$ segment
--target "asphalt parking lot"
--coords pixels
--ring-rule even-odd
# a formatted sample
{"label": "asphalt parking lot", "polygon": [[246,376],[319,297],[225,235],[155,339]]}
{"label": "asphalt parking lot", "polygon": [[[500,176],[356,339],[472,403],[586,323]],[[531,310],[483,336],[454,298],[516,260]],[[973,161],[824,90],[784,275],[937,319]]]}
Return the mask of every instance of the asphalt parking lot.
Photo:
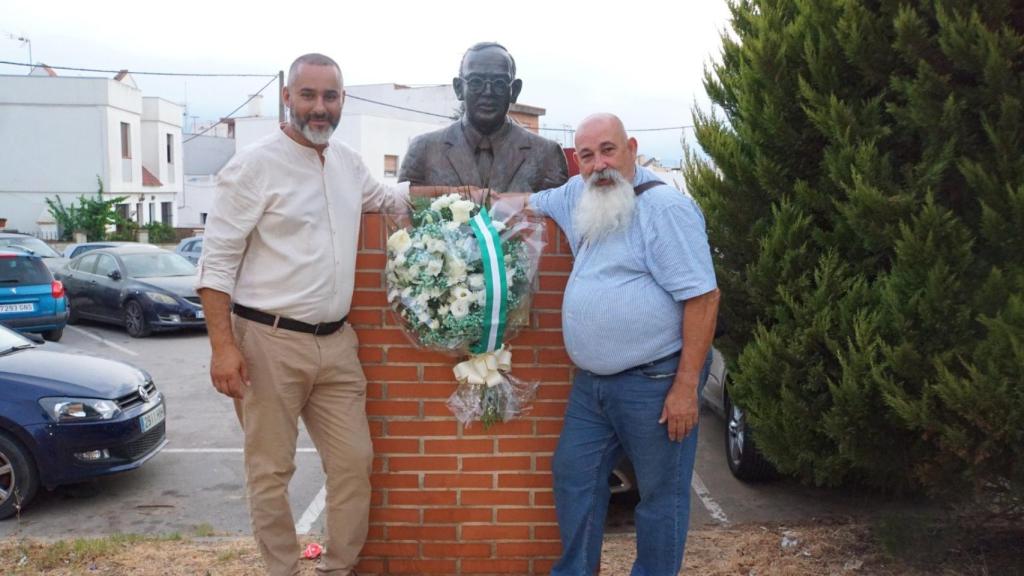
{"label": "asphalt parking lot", "polygon": [[[131,363],[148,371],[167,398],[168,446],[138,470],[81,484],[61,487],[49,493],[43,489],[22,516],[0,522],[0,537],[16,536],[62,538],[124,533],[234,536],[249,533],[241,449],[242,438],[231,401],[213,390],[208,377],[209,347],[205,331],[159,334],[143,339],[131,339],[121,328],[89,323],[68,327],[59,347]],[[862,509],[865,502],[858,497],[808,489],[786,481],[748,486],[735,480],[728,471],[723,451],[723,425],[710,411],[703,412],[697,463],[692,492],[691,525],[694,529],[709,525],[756,522],[785,522],[802,518],[842,515]],[[317,535],[323,528],[318,496],[324,481],[318,458],[304,430],[300,433],[296,472],[291,483],[291,504],[298,531]],[[612,505],[609,522],[611,529],[630,530],[630,498],[618,498]]]}

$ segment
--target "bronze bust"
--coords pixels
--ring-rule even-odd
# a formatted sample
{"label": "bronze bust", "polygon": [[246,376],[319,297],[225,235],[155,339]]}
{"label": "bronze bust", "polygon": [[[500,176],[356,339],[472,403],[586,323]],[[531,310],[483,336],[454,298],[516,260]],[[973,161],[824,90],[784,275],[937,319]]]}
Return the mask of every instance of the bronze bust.
{"label": "bronze bust", "polygon": [[477,43],[469,48],[462,59],[459,75],[453,79],[453,88],[464,109],[462,118],[443,129],[421,135],[413,139],[400,170],[399,181],[408,181],[414,185],[455,186],[473,186],[489,188],[499,192],[534,192],[559,186],[568,179],[567,165],[561,147],[555,142],[534,134],[514,123],[507,116],[510,105],[515,102],[522,88],[522,80],[515,77],[515,61],[500,43]]}

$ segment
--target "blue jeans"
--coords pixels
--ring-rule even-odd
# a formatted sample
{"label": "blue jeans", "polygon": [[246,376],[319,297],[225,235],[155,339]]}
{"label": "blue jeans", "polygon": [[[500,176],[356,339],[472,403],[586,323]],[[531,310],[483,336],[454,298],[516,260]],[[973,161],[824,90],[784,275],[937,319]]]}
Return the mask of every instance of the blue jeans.
{"label": "blue jeans", "polygon": [[[632,460],[641,499],[634,512],[637,534],[637,555],[630,576],[677,576],[682,563],[689,522],[690,487],[697,445],[696,427],[682,442],[670,442],[666,425],[658,423],[666,396],[673,383],[679,360],[679,355],[604,377],[578,369],[566,410],[565,422],[553,460],[555,501],[563,552],[551,571],[551,576],[591,576],[598,570],[606,515],[610,497],[608,478],[623,452]],[[700,389],[704,386],[710,366],[710,354],[700,377]]]}

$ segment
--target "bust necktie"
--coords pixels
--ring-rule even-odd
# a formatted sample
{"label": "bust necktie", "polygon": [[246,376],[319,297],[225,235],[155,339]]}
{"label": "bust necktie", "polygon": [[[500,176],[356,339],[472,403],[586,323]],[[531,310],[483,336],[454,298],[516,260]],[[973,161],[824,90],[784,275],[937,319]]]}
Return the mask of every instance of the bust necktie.
{"label": "bust necktie", "polygon": [[482,138],[477,147],[476,154],[476,160],[477,168],[482,187],[488,187],[490,178],[493,159],[493,156],[490,139],[486,136]]}

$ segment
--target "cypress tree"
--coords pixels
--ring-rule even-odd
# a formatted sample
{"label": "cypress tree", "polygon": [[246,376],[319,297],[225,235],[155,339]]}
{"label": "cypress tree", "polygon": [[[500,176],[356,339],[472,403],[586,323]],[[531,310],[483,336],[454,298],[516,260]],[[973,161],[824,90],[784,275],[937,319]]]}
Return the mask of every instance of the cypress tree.
{"label": "cypress tree", "polygon": [[704,83],[714,108],[694,111],[697,140],[706,155],[688,153],[685,170],[688,187],[704,208],[722,297],[721,319],[728,333],[718,343],[731,360],[731,391],[736,402],[746,408],[761,450],[781,470],[822,486],[857,481],[889,490],[923,490],[941,496],[995,496],[1001,504],[1024,505],[1024,178],[1024,4],[1010,0],[736,0],[732,2],[732,32],[723,35],[721,61],[709,65]]}

